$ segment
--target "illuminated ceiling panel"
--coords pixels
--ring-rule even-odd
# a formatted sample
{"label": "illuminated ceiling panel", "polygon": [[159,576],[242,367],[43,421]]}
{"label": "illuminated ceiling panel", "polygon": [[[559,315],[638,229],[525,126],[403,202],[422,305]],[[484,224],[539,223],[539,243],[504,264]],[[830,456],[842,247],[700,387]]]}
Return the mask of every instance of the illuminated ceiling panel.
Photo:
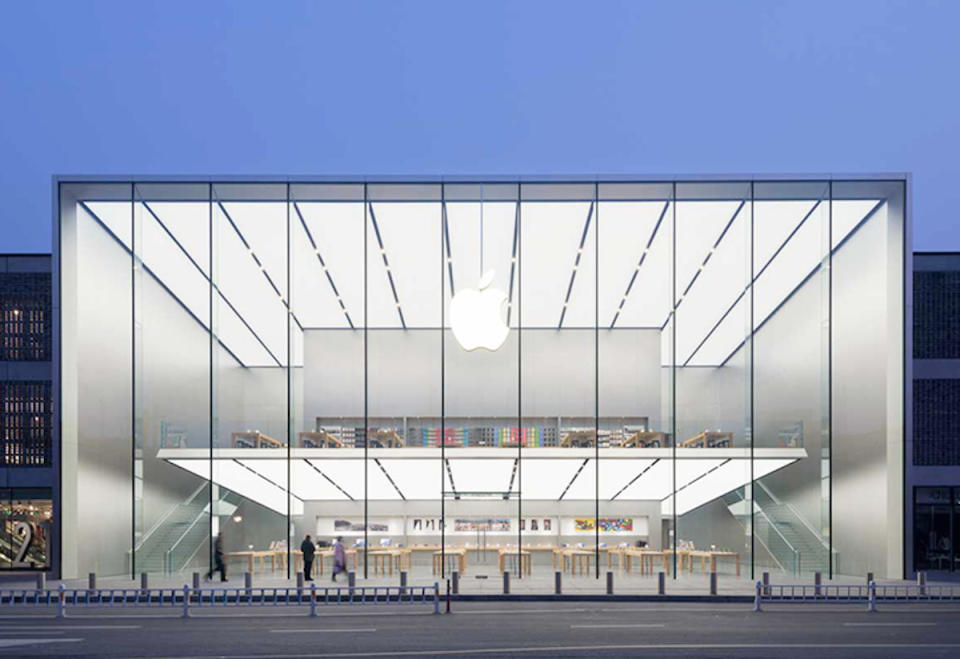
{"label": "illuminated ceiling panel", "polygon": [[516,459],[504,459],[498,458],[486,459],[456,458],[452,459],[448,458],[453,478],[452,490],[458,493],[471,492],[507,492]]}

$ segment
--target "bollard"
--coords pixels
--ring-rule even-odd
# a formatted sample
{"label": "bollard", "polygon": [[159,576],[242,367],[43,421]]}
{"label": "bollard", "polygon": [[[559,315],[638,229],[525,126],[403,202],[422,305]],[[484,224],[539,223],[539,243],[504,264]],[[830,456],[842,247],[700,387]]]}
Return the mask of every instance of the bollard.
{"label": "bollard", "polygon": [[614,573],[611,571],[607,571],[606,576],[606,595],[614,595]]}
{"label": "bollard", "polygon": [[140,576],[140,585],[141,589],[145,591],[149,589],[149,581],[147,572],[142,572]]}
{"label": "bollard", "polygon": [[190,590],[189,586],[185,584],[183,588],[183,609],[182,618],[190,618],[189,610]]}
{"label": "bollard", "polygon": [[868,587],[868,612],[876,612],[876,583],[871,580]]}
{"label": "bollard", "polygon": [[65,618],[66,605],[65,588],[64,584],[60,583],[58,587],[58,603],[57,618]]}
{"label": "bollard", "polygon": [[762,583],[764,591],[763,594],[769,597],[770,593],[770,576],[769,572],[762,572]]}
{"label": "bollard", "polygon": [[408,581],[407,582],[408,577],[406,571],[400,571],[400,596],[406,594],[406,589]]}
{"label": "bollard", "polygon": [[510,594],[510,575],[509,571],[503,571],[503,594]]}
{"label": "bollard", "polygon": [[926,595],[926,591],[927,577],[926,572],[917,572],[917,583],[919,587],[919,595],[924,596]]}
{"label": "bollard", "polygon": [[248,572],[244,572],[244,588],[248,590],[252,589],[252,573]]}
{"label": "bollard", "polygon": [[96,574],[91,572],[88,576],[88,590],[96,590]]}
{"label": "bollard", "polygon": [[754,605],[753,612],[761,612],[761,601],[762,595],[764,591],[763,583],[761,581],[757,581],[755,591]]}
{"label": "bollard", "polygon": [[[445,613],[450,615],[451,609],[451,580],[447,578],[446,585],[446,609]],[[456,574],[456,572],[453,573]]]}
{"label": "bollard", "polygon": [[439,614],[439,586],[438,582],[435,582],[433,587],[434,591],[434,614],[437,615]]}
{"label": "bollard", "polygon": [[455,570],[451,573],[452,581],[451,579],[452,585],[452,590],[453,594],[459,594],[459,572]]}
{"label": "bollard", "polygon": [[312,583],[310,585],[310,610],[309,617],[316,617],[317,613],[316,606],[317,608],[316,584]]}
{"label": "bollard", "polygon": [[304,585],[304,572],[297,572],[296,577],[296,586],[298,590],[298,593],[303,589]]}
{"label": "bollard", "polygon": [[665,595],[665,584],[666,580],[664,571],[659,571],[658,574],[658,595]]}
{"label": "bollard", "polygon": [[866,578],[866,582],[869,587],[870,583],[874,581],[874,573],[872,572],[868,572]]}
{"label": "bollard", "polygon": [[555,571],[555,594],[562,594],[562,571]]}
{"label": "bollard", "polygon": [[195,591],[200,589],[200,572],[192,572],[192,587]]}
{"label": "bollard", "polygon": [[715,571],[711,571],[709,577],[709,588],[710,592],[709,594],[713,596],[717,595],[717,585],[718,587],[717,572]]}
{"label": "bollard", "polygon": [[818,571],[814,573],[814,596],[820,596],[821,594],[822,576],[821,572]]}
{"label": "bollard", "polygon": [[351,570],[348,574],[348,588],[356,588],[356,572]]}
{"label": "bollard", "polygon": [[36,575],[36,590],[44,590],[46,587],[46,574],[43,572],[38,572]]}

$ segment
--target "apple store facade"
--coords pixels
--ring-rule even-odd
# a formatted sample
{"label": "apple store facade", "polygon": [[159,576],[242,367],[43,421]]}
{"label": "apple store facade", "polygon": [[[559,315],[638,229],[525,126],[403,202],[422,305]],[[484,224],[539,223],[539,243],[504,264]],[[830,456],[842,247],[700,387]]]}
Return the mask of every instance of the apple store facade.
{"label": "apple store facade", "polygon": [[464,592],[476,576],[495,578],[504,571],[552,586],[555,570],[585,581],[613,568],[634,584],[661,570],[679,579],[711,569],[746,579],[758,573],[902,576],[905,383],[906,181],[902,178],[804,178],[649,180],[134,180],[62,178],[55,182],[55,253],[61,479],[60,559],[63,575],[175,574],[209,569],[219,534],[229,570],[286,579],[300,569],[300,544],[308,533],[320,546],[318,569],[329,580],[329,544],[340,537],[358,580],[393,583],[402,569],[418,584],[459,571]]}

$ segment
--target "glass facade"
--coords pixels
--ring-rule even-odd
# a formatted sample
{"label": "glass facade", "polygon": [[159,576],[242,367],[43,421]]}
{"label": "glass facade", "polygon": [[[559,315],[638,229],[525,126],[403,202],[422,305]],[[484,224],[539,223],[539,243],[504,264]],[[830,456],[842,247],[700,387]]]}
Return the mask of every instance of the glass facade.
{"label": "glass facade", "polygon": [[393,582],[400,569],[427,581],[452,572],[491,577],[506,571],[552,590],[554,570],[584,580],[614,568],[638,584],[660,569],[680,579],[712,570],[749,579],[759,572],[899,575],[902,556],[904,181],[556,181],[552,182],[62,182],[58,185],[64,507],[65,573],[176,573],[210,567],[214,536],[222,534],[230,572],[255,571],[286,579],[301,569],[300,544],[307,534],[321,545],[315,570],[329,578],[333,541],[340,537],[357,578]]}

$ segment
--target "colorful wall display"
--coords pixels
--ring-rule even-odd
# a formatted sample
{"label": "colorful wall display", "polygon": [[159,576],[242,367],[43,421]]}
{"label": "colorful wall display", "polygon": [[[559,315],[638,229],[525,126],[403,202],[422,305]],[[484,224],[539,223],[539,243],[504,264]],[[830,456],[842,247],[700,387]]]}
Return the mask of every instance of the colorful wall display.
{"label": "colorful wall display", "polygon": [[634,533],[634,524],[632,518],[599,518],[599,521],[594,518],[574,518],[574,530],[577,532],[594,532],[598,524],[600,532],[609,533]]}

